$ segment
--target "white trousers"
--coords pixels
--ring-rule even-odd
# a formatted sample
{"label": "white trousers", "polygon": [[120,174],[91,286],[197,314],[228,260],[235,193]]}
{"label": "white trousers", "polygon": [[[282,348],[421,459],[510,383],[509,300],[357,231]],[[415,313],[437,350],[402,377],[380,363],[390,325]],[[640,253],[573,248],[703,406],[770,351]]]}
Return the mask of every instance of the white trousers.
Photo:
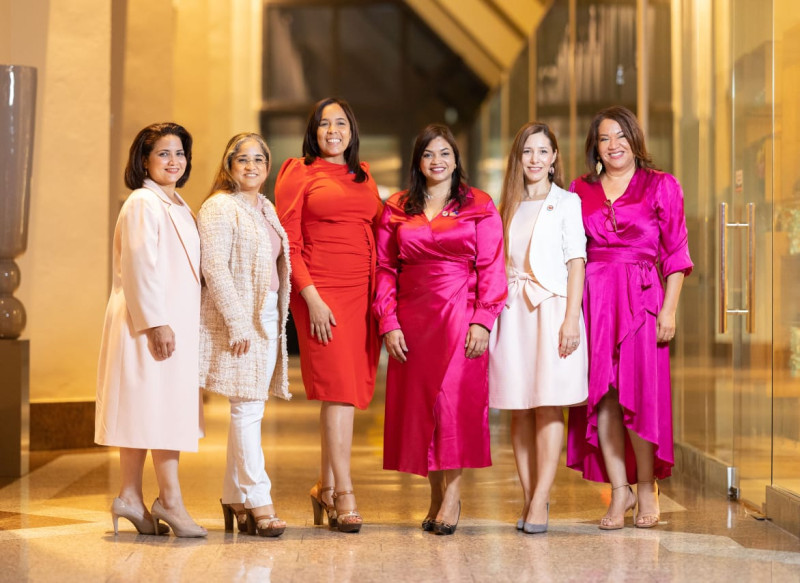
{"label": "white trousers", "polygon": [[[265,468],[265,461],[261,444],[261,426],[265,405],[265,401],[253,401],[230,398],[231,416],[227,448],[227,463],[223,486],[223,503],[244,503],[246,508],[254,508],[273,504],[270,493],[271,483]],[[269,342],[267,368],[271,375],[276,365],[278,346],[278,326],[279,314],[277,306],[278,296],[277,292],[269,292],[265,308],[261,317]]]}

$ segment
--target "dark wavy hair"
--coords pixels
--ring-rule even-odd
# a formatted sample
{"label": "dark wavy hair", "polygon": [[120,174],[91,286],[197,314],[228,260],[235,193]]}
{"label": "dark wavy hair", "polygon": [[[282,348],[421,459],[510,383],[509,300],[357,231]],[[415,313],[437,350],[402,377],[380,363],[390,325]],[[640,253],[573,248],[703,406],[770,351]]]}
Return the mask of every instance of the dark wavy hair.
{"label": "dark wavy hair", "polygon": [[178,137],[181,141],[186,160],[186,168],[181,178],[177,181],[176,186],[181,187],[188,181],[192,166],[192,136],[183,126],[170,122],[149,125],[140,131],[135,138],[130,148],[129,156],[124,175],[125,185],[132,190],[141,188],[147,175],[145,164],[146,160],[152,152],[156,142],[164,136],[171,135]]}
{"label": "dark wavy hair", "polygon": [[420,164],[425,151],[431,141],[439,137],[443,138],[450,146],[454,155],[455,168],[451,177],[451,187],[447,202],[454,200],[458,203],[459,208],[464,203],[468,189],[467,177],[456,141],[449,127],[443,124],[434,123],[427,126],[417,135],[413,148],[408,191],[400,200],[406,214],[413,215],[423,213],[425,206],[425,194],[427,190],[427,181],[420,168]]}
{"label": "dark wavy hair", "polygon": [[357,122],[351,107],[346,101],[333,97],[328,97],[316,103],[309,116],[302,148],[302,153],[305,159],[305,164],[309,165],[322,155],[318,141],[317,134],[324,108],[332,104],[338,104],[344,112],[350,125],[351,139],[344,153],[346,163],[350,172],[355,174],[354,182],[359,183],[366,181],[367,175],[361,166],[359,155],[360,142]]}
{"label": "dark wavy hair", "polygon": [[605,119],[611,119],[619,124],[634,156],[637,168],[652,169],[656,168],[646,148],[643,131],[635,115],[628,109],[622,106],[612,106],[599,111],[592,120],[587,136],[585,147],[585,159],[588,172],[585,178],[588,182],[597,182],[605,171],[604,167],[599,175],[595,167],[600,158],[597,146],[599,138],[599,126]]}

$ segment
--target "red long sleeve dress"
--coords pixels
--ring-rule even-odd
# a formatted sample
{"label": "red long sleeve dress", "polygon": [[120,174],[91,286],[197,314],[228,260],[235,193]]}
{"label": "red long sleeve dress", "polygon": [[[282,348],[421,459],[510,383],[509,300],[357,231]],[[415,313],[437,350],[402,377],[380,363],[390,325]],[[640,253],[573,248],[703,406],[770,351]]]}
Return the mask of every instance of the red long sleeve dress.
{"label": "red long sleeve dress", "polygon": [[[376,324],[370,313],[370,302],[374,283],[375,257],[374,227],[382,207],[375,182],[369,174],[367,163],[361,165],[367,173],[366,182],[356,183],[347,166],[328,162],[318,158],[308,166],[301,157],[284,162],[277,179],[275,193],[277,212],[288,237],[292,269],[292,290],[290,308],[297,329],[300,351],[302,376],[307,399],[348,403],[365,410],[372,399],[380,345]],[[332,327],[333,339],[326,346],[311,336],[308,306],[298,292],[312,284],[332,311],[337,324]]]}

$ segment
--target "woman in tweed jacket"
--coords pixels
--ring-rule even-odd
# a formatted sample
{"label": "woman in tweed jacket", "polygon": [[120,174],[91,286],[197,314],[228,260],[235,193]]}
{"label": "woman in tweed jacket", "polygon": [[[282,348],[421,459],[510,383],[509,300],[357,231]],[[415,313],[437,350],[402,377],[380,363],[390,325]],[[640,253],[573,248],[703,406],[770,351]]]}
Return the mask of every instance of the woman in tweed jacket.
{"label": "woman in tweed jacket", "polygon": [[221,502],[227,530],[232,530],[235,515],[240,531],[265,536],[280,536],[287,525],[276,516],[270,493],[271,484],[266,472],[261,440],[261,422],[268,395],[290,399],[287,370],[288,362],[285,333],[290,287],[290,266],[288,240],[272,205],[261,192],[271,167],[270,152],[262,137],[251,132],[234,136],[228,143],[211,192],[198,213],[203,275],[206,283],[201,301],[200,380],[204,389],[229,397],[231,410],[227,462]]}

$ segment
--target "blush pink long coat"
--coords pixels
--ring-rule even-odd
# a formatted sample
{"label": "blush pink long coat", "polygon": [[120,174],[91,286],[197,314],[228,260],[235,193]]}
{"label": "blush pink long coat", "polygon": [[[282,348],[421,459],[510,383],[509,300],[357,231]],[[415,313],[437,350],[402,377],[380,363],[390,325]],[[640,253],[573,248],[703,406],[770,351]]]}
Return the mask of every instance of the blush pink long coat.
{"label": "blush pink long coat", "polygon": [[[198,232],[191,211],[186,203],[176,205],[152,180],[146,180],[143,188],[133,191],[122,207],[115,229],[113,244],[113,275],[112,288],[106,311],[98,370],[95,440],[98,444],[131,448],[197,451],[202,422],[199,383],[200,249]],[[145,329],[165,324],[171,326],[176,338],[176,349],[169,359],[158,361],[153,355]]]}

